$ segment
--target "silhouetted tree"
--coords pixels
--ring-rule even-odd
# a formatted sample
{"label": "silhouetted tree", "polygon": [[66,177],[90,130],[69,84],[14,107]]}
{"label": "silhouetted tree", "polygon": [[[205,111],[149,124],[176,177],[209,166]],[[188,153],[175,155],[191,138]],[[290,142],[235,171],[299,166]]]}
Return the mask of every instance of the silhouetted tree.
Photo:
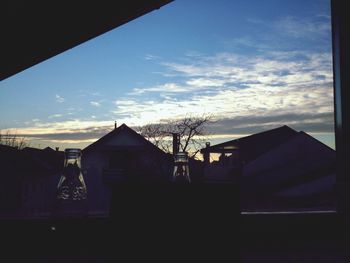
{"label": "silhouetted tree", "polygon": [[25,138],[23,137],[18,136],[16,133],[11,134],[9,131],[6,131],[3,135],[0,131],[0,144],[10,146],[16,148],[20,150],[28,146],[28,143],[27,143]]}
{"label": "silhouetted tree", "polygon": [[159,123],[155,124],[149,124],[142,126],[136,128],[137,132],[139,133],[148,140],[150,141],[159,148],[163,150],[168,153],[170,151],[169,144],[170,134],[166,132],[167,128],[165,124],[162,124]]}
{"label": "silhouetted tree", "polygon": [[212,117],[208,115],[197,117],[187,116],[181,119],[177,120],[169,121],[168,123],[148,124],[137,128],[137,131],[148,140],[167,153],[171,153],[172,149],[172,134],[177,132],[180,136],[180,147],[181,151],[187,151],[190,157],[195,157],[201,148],[203,148],[208,134],[206,128],[209,123],[212,122]]}

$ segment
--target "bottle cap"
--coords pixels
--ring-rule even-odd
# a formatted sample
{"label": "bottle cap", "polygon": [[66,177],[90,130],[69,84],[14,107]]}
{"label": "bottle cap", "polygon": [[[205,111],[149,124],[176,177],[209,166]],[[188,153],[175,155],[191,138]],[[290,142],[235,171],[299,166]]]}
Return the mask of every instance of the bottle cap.
{"label": "bottle cap", "polygon": [[80,156],[81,156],[81,149],[77,148],[68,148],[66,149],[65,150],[65,156],[68,158],[76,158]]}

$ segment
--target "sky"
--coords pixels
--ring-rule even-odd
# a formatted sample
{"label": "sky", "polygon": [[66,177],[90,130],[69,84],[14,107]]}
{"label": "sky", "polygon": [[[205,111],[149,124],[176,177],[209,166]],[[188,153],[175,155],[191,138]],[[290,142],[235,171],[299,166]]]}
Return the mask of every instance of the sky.
{"label": "sky", "polygon": [[113,129],[115,120],[120,125],[124,123],[131,127],[153,123],[166,122],[186,116],[196,116],[211,115],[214,121],[208,128],[212,144],[287,125],[296,130],[306,132],[334,149],[334,135],[330,4],[328,0],[234,0],[176,0],[171,3],[17,74],[0,82],[0,129],[2,133],[10,132],[26,137],[30,146],[42,148],[47,146],[64,148],[73,147],[83,148]]}

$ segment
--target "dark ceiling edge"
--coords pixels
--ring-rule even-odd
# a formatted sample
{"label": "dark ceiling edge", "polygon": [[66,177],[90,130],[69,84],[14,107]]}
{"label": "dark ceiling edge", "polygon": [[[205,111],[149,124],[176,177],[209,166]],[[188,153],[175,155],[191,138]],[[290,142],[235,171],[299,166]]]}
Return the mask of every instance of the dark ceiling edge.
{"label": "dark ceiling edge", "polygon": [[[0,71],[0,81],[7,79],[32,67],[41,63],[62,53],[69,50],[74,48],[84,43],[104,34],[138,18],[144,15],[160,9],[162,7],[174,1],[175,0],[156,0],[154,1],[149,1],[154,5],[149,9],[136,10],[139,11],[131,15],[111,24],[107,26],[102,30],[98,32],[94,32],[90,33],[90,36],[85,37],[83,41],[78,40],[77,42],[76,40],[68,47],[60,48],[56,48],[55,52],[50,52],[50,54],[44,54],[44,58],[40,58],[32,59],[32,61],[28,63],[19,65],[19,63],[16,64],[15,69],[5,70],[5,73]],[[2,64],[1,69],[2,71]]]}

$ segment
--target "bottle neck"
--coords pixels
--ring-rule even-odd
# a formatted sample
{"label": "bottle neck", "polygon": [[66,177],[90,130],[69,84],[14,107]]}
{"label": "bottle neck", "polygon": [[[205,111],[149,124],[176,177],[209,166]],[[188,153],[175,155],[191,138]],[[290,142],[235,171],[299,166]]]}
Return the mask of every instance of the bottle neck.
{"label": "bottle neck", "polygon": [[77,166],[80,168],[81,168],[81,160],[78,156],[77,158],[66,158],[65,161],[64,166],[67,167],[68,165],[72,165]]}

